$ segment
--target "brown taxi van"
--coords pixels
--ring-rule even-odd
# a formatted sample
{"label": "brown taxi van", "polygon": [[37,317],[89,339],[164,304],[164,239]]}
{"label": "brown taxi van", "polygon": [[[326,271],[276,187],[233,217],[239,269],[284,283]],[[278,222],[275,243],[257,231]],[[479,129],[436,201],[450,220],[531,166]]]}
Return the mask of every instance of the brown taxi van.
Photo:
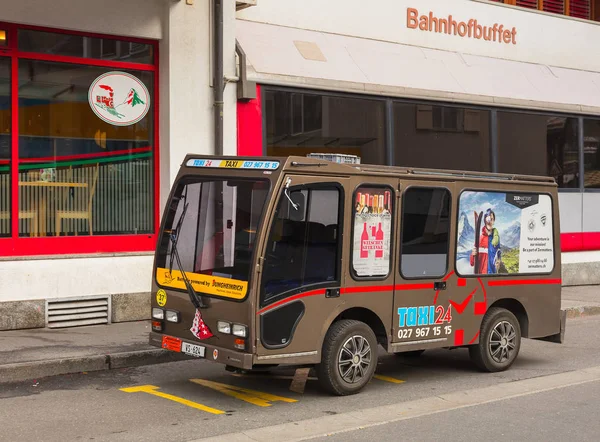
{"label": "brown taxi van", "polygon": [[379,345],[388,352],[416,355],[431,348],[468,348],[471,359],[482,371],[495,372],[508,369],[518,356],[522,337],[563,343],[566,317],[561,310],[561,264],[557,186],[552,178],[544,177],[362,165],[357,157],[317,155],[306,157],[272,158],[204,157],[189,155],[185,158],[170,194],[161,225],[152,278],[152,345],[246,370],[269,366],[314,367],[321,386],[334,395],[355,394],[368,384],[376,369]]}

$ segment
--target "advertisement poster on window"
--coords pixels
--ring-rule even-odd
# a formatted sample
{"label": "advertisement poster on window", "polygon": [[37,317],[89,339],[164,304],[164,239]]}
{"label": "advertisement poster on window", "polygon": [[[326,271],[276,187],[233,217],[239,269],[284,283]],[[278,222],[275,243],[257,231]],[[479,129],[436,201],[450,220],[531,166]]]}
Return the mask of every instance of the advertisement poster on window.
{"label": "advertisement poster on window", "polygon": [[364,277],[386,276],[389,272],[390,258],[390,241],[392,221],[392,214],[391,191],[383,189],[369,188],[360,188],[356,194],[354,224],[353,253],[353,267],[357,276]]}
{"label": "advertisement poster on window", "polygon": [[460,275],[486,274],[527,274],[552,272],[554,265],[552,203],[549,195],[467,191],[461,194],[459,205],[459,219],[457,233],[457,256],[456,269]]}

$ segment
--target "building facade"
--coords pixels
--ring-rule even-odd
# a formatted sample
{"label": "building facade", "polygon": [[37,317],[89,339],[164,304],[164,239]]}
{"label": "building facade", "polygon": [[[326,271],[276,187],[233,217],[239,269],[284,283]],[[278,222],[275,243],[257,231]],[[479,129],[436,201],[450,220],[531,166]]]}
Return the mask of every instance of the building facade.
{"label": "building facade", "polygon": [[[596,57],[600,33],[595,0],[505,1],[380,0],[376,5],[359,1],[223,0],[223,154],[228,155],[304,155],[315,151],[356,154],[366,163],[553,176],[559,182],[564,284],[600,283],[600,152],[600,57]],[[0,29],[0,329],[65,326],[147,319],[152,261],[162,209],[182,158],[188,153],[213,154],[215,150],[213,75],[215,66],[214,0],[61,0],[42,5],[33,0],[0,0],[4,12]]]}

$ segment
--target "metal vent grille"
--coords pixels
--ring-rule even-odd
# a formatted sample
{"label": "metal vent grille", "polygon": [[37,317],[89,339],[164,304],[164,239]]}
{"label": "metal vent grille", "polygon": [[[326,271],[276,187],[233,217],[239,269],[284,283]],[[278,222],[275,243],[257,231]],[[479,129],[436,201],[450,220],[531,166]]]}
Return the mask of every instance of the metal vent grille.
{"label": "metal vent grille", "polygon": [[97,298],[64,299],[53,301],[47,301],[47,324],[48,328],[60,328],[85,326],[110,323],[110,297],[101,297]]}

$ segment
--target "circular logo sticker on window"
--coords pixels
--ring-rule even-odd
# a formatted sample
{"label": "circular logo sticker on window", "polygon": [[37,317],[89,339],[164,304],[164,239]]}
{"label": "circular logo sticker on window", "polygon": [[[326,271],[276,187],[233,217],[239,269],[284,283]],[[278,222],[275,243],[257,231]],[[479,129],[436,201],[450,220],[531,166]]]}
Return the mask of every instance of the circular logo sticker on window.
{"label": "circular logo sticker on window", "polygon": [[88,96],[89,103],[92,109],[97,116],[104,121],[110,124],[118,126],[126,126],[135,124],[145,117],[150,107],[150,95],[145,85],[136,77],[130,74],[123,72],[109,72],[100,76],[94,80],[89,89]]}

